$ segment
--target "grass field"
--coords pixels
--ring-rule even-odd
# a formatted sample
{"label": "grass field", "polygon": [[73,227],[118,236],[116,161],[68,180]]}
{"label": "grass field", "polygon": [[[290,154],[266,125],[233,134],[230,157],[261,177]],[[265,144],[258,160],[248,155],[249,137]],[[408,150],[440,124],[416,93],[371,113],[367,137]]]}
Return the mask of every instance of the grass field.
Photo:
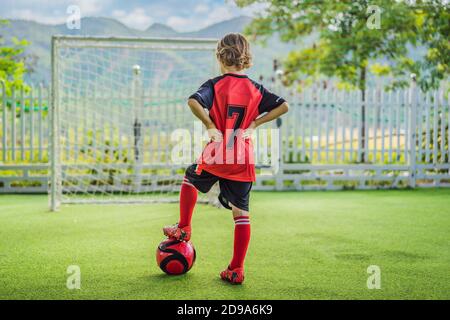
{"label": "grass field", "polygon": [[[388,191],[305,192],[287,193],[253,192],[252,197],[252,238],[246,265],[246,282],[241,286],[233,286],[219,281],[218,272],[228,264],[232,249],[233,222],[228,211],[201,205],[197,207],[193,222],[194,229],[193,240],[197,250],[197,260],[192,270],[184,276],[165,276],[155,264],[155,248],[163,238],[160,230],[163,225],[175,222],[178,215],[177,204],[139,205],[130,206],[114,205],[103,206],[83,205],[63,207],[60,213],[47,212],[47,198],[43,196],[17,195],[0,196],[0,299],[269,299],[450,299],[450,190],[429,190]],[[78,265],[81,270],[81,290],[66,289],[67,270],[68,265]],[[366,283],[369,276],[367,269],[370,264],[381,268],[381,289],[368,289]]]}

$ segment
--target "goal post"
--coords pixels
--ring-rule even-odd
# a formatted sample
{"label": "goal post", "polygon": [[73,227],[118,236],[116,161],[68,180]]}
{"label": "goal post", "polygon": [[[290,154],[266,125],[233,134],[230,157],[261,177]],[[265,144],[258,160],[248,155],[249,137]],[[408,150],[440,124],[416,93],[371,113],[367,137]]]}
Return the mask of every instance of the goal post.
{"label": "goal post", "polygon": [[[178,200],[178,193],[183,177],[183,170],[188,164],[175,163],[170,157],[173,144],[171,133],[177,129],[194,130],[194,120],[186,103],[188,96],[197,89],[199,85],[216,74],[218,70],[214,55],[217,39],[93,37],[73,36],[53,36],[52,41],[52,83],[50,169],[49,205],[51,210],[57,210],[60,205],[66,203],[114,203],[169,202]],[[192,162],[195,155],[192,151]]]}

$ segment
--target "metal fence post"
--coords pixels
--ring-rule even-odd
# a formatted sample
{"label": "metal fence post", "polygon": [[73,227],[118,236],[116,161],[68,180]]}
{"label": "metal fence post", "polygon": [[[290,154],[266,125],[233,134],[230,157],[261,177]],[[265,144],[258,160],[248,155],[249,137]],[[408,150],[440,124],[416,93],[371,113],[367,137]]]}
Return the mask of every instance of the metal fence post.
{"label": "metal fence post", "polygon": [[2,118],[2,136],[3,134],[2,145],[3,153],[2,158],[5,163],[7,160],[8,149],[7,146],[7,102],[6,95],[7,95],[5,82],[2,80],[0,82],[2,90],[2,105],[3,109]]}
{"label": "metal fence post", "polygon": [[62,191],[58,185],[59,181],[58,176],[61,172],[61,167],[57,173],[57,171],[59,164],[59,155],[57,141],[59,136],[58,129],[58,117],[57,110],[59,106],[57,104],[58,97],[56,96],[58,68],[56,59],[57,49],[57,39],[52,37],[51,63],[52,67],[52,74],[51,99],[49,111],[51,121],[50,132],[50,156],[49,156],[51,167],[50,165],[51,173],[50,206],[50,211],[57,211],[59,205],[58,196],[58,192]]}
{"label": "metal fence post", "polygon": [[277,139],[278,147],[277,160],[276,158],[277,163],[276,178],[276,190],[279,191],[283,190],[283,177],[282,179],[283,171],[283,160],[282,162],[283,156],[282,154],[283,150],[283,143],[282,138],[283,140],[281,129],[282,131],[281,125],[282,127],[282,120],[283,119],[279,118],[275,121],[276,130],[278,137],[276,137]]}
{"label": "metal fence post", "polygon": [[416,175],[417,171],[416,164],[416,155],[417,133],[417,115],[418,95],[417,88],[416,75],[411,73],[411,82],[409,98],[410,108],[410,126],[409,145],[408,143],[409,151],[409,185],[412,189],[416,187]]}
{"label": "metal fence post", "polygon": [[[282,119],[278,118],[273,125],[275,128],[275,137],[272,136],[271,139],[276,138],[272,142],[276,139],[278,145],[276,149],[277,149],[276,158],[275,187],[276,190],[279,191],[283,190],[283,154],[282,154],[284,150],[283,146],[282,125]],[[287,89],[282,91],[283,86],[281,85],[281,81],[282,71],[277,69],[275,71],[276,75],[274,80],[274,85],[276,92],[282,96],[287,93]],[[273,66],[276,67],[278,63],[274,61],[275,65]],[[288,137],[286,137],[286,141],[288,141]],[[271,152],[275,151],[273,148]]]}
{"label": "metal fence post", "polygon": [[134,150],[133,182],[133,192],[139,193],[141,189],[142,185],[142,179],[141,174],[144,155],[144,146],[143,141],[144,137],[142,134],[143,128],[142,117],[143,105],[144,101],[142,84],[142,80],[141,69],[139,65],[133,65],[132,69],[133,75],[132,81],[132,85],[133,117],[133,124]]}

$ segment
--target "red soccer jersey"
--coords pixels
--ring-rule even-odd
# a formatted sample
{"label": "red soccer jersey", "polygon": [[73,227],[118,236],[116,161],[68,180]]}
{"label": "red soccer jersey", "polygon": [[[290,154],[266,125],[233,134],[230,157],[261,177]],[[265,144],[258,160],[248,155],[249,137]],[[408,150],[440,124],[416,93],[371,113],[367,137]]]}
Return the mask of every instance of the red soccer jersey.
{"label": "red soccer jersey", "polygon": [[209,80],[202,85],[190,98],[197,100],[203,107],[209,110],[209,114],[217,129],[223,133],[223,142],[209,142],[198,160],[198,171],[204,170],[219,177],[231,180],[248,182],[255,181],[255,168],[253,150],[251,139],[245,139],[241,137],[243,131],[261,114],[269,111],[284,103],[284,99],[270,92],[261,85],[250,79],[246,75],[240,74],[228,73]]}

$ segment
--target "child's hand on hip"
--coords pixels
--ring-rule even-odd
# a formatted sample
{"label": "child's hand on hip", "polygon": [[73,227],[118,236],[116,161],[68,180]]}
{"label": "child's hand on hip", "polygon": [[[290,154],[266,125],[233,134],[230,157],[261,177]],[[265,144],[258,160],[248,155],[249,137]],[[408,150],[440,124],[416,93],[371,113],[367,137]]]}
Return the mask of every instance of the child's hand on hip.
{"label": "child's hand on hip", "polygon": [[248,128],[244,130],[243,135],[242,133],[242,138],[245,139],[249,139],[251,138],[253,133],[256,128],[256,122],[254,121],[252,121]]}
{"label": "child's hand on hip", "polygon": [[208,134],[209,137],[212,142],[220,142],[224,139],[223,138],[221,131],[217,129],[215,125],[214,124],[210,124],[212,125],[207,126],[207,130]]}

